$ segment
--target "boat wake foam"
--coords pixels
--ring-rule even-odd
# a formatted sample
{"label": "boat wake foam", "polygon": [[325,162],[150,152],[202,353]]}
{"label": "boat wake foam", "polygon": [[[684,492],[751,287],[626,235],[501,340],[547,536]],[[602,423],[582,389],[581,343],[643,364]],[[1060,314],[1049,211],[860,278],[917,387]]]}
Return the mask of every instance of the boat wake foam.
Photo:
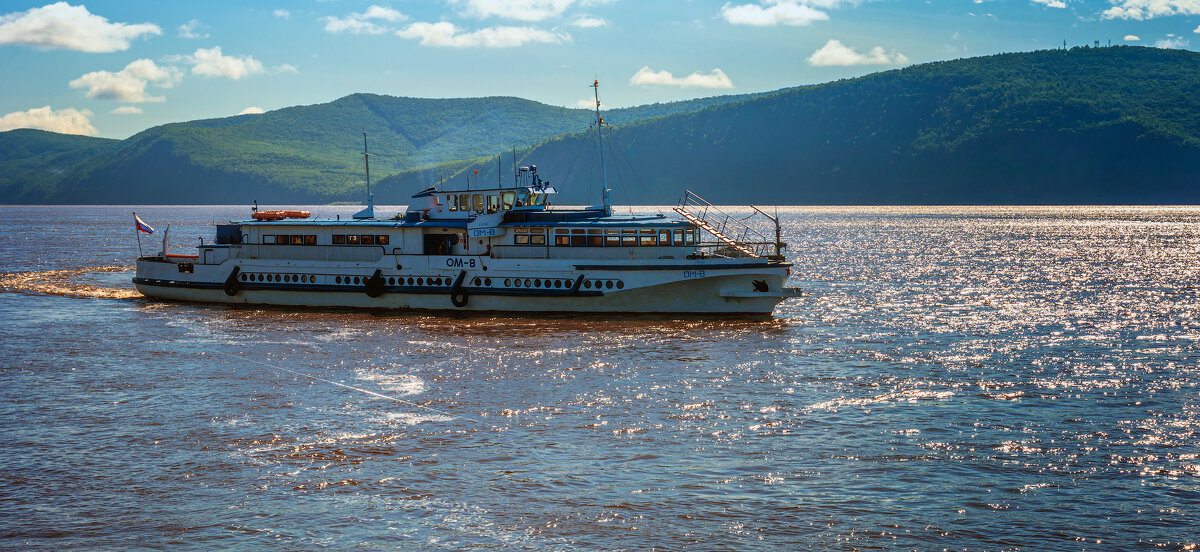
{"label": "boat wake foam", "polygon": [[[99,277],[99,275],[133,271],[133,266],[101,266],[75,269],[68,269],[7,273],[0,273],[0,291],[36,295],[49,295],[78,298],[126,299],[141,298],[142,294],[132,287],[118,287],[114,285],[116,279]],[[115,280],[110,283],[104,280]]]}

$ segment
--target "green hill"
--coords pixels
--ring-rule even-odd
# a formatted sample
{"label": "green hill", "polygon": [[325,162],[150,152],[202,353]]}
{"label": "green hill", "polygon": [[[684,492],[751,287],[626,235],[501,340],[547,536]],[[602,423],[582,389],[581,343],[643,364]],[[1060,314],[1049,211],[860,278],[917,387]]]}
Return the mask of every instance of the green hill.
{"label": "green hill", "polygon": [[[920,65],[822,85],[806,87],[658,119],[635,122],[612,130],[610,158],[618,161],[608,174],[617,198],[639,204],[673,203],[686,188],[719,203],[840,204],[1051,204],[1200,203],[1200,71],[1200,53],[1128,46],[1007,54]],[[599,188],[594,170],[578,170],[578,136],[554,138],[528,152],[526,158],[566,193],[559,203],[596,202]]]}
{"label": "green hill", "polygon": [[[11,202],[92,203],[146,202],[156,203],[243,202],[255,199],[272,202],[306,202],[342,199],[361,188],[362,131],[368,133],[374,177],[378,178],[413,167],[491,154],[587,127],[592,116],[588,110],[557,107],[517,98],[422,99],[356,94],[326,104],[292,107],[261,114],[162,125],[140,133],[95,156],[95,149],[73,149],[71,167],[58,167],[55,178],[0,181],[0,192]],[[747,96],[727,96],[617,110],[609,116],[620,122],[673,113],[741,99]],[[34,167],[47,158],[12,154]],[[10,141],[19,143],[28,132],[14,134],[0,133]],[[77,141],[78,137],[62,137],[63,142]]]}
{"label": "green hill", "polygon": [[[715,202],[785,204],[1200,203],[1200,53],[1137,47],[1110,47],[1016,53],[925,64],[857,78],[754,95],[720,97],[607,111],[608,176],[620,203],[671,203],[686,187]],[[497,182],[496,152],[505,152],[499,179],[511,179],[510,147],[519,146],[519,164],[535,163],[562,193],[559,204],[598,202],[599,178],[593,144],[584,131],[592,117],[588,110],[561,108],[515,98],[420,99],[357,94],[326,104],[288,108],[263,114],[163,125],[118,142],[22,131],[0,132],[0,145],[17,144],[0,156],[0,168],[13,167],[0,181],[0,201],[66,203],[247,203],[306,203],[361,199],[361,132],[369,132],[379,203],[405,203],[410,194],[442,179],[459,182],[478,168],[480,182]]]}

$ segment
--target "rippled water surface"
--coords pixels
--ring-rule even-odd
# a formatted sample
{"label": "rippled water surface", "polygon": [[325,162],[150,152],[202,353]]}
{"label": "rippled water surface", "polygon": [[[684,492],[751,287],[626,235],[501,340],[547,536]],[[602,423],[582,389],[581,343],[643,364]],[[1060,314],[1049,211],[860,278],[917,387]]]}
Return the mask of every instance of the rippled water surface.
{"label": "rippled water surface", "polygon": [[[404,313],[265,309],[161,303],[142,299],[129,282],[137,249],[129,207],[0,207],[0,549],[155,548],[485,550],[1191,550],[1200,544],[1200,263],[1200,208],[797,208],[782,210],[795,284],[811,295],[783,303],[771,319],[732,320],[576,317],[454,317]],[[137,212],[161,229],[168,222],[177,248],[209,236],[211,222],[246,216],[244,207],[142,207]],[[314,208],[327,216],[356,208]],[[157,233],[143,247],[158,250]]]}

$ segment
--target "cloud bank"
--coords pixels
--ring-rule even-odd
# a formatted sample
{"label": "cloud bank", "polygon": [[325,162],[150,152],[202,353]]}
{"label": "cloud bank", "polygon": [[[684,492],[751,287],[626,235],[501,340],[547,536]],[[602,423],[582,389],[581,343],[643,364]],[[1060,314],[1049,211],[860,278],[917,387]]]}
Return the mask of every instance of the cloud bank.
{"label": "cloud bank", "polygon": [[352,13],[343,18],[329,16],[321,19],[326,23],[324,29],[331,33],[341,33],[346,32],[354,34],[382,34],[393,29],[375,22],[400,22],[408,19],[408,17],[395,9],[374,5],[370,5],[367,10],[361,13]]}
{"label": "cloud bank", "polygon": [[91,111],[69,108],[55,111],[48,106],[28,110],[9,113],[0,118],[0,131],[5,131],[21,128],[33,128],[66,134],[95,135],[98,131],[90,124]]}
{"label": "cloud bank", "polygon": [[101,53],[121,51],[128,49],[132,40],[143,35],[160,35],[163,31],[156,25],[145,23],[140,24],[110,23],[106,18],[90,13],[84,5],[72,6],[65,2],[58,2],[41,7],[0,16],[0,44],[10,44],[45,49],[65,49],[93,53]]}
{"label": "cloud bank", "polygon": [[1142,20],[1175,15],[1200,15],[1200,0],[1109,0],[1115,5],[1102,13],[1102,19],[1123,19]]}
{"label": "cloud bank", "polygon": [[165,97],[148,95],[145,90],[151,82],[157,87],[168,88],[175,85],[181,77],[180,70],[169,66],[161,67],[149,59],[137,59],[118,72],[100,71],[91,72],[69,82],[71,88],[87,88],[86,98],[108,100],[128,103],[165,102]]}
{"label": "cloud bank", "polygon": [[648,66],[644,66],[631,77],[629,83],[635,85],[645,85],[691,87],[719,89],[733,88],[733,84],[727,75],[720,69],[714,69],[710,74],[703,74],[695,72],[685,77],[676,77],[668,71],[653,71]]}
{"label": "cloud bank", "polygon": [[860,53],[834,39],[830,39],[825,45],[816,51],[807,59],[812,66],[847,66],[870,65],[905,65],[909,63],[909,59],[905,55],[893,50],[889,55],[881,46],[876,46],[866,53]]}
{"label": "cloud bank", "polygon": [[[815,21],[829,20],[829,14],[809,6],[807,2],[792,0],[766,0],[761,4],[747,4],[735,6],[727,3],[721,8],[721,15],[729,24],[757,26],[775,26],[779,25],[800,26],[808,25]],[[819,3],[824,7],[833,7],[838,3],[836,0]]]}
{"label": "cloud bank", "polygon": [[421,46],[463,48],[470,47],[503,48],[520,46],[529,43],[559,43],[572,40],[569,34],[529,27],[500,26],[485,28],[470,32],[465,32],[451,23],[445,21],[436,23],[416,22],[394,33],[399,37],[419,40]]}

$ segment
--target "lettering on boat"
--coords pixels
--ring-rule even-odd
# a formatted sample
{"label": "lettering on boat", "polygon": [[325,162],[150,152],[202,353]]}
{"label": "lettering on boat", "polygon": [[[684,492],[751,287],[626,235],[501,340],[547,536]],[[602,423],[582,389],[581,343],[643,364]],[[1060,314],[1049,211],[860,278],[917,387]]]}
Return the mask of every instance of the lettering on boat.
{"label": "lettering on boat", "polygon": [[684,270],[683,273],[683,279],[705,278],[705,270]]}
{"label": "lettering on boat", "polygon": [[451,269],[476,268],[480,266],[480,263],[478,259],[474,257],[444,257],[444,260],[440,264],[436,261],[431,263],[431,267],[434,266],[442,267]]}

